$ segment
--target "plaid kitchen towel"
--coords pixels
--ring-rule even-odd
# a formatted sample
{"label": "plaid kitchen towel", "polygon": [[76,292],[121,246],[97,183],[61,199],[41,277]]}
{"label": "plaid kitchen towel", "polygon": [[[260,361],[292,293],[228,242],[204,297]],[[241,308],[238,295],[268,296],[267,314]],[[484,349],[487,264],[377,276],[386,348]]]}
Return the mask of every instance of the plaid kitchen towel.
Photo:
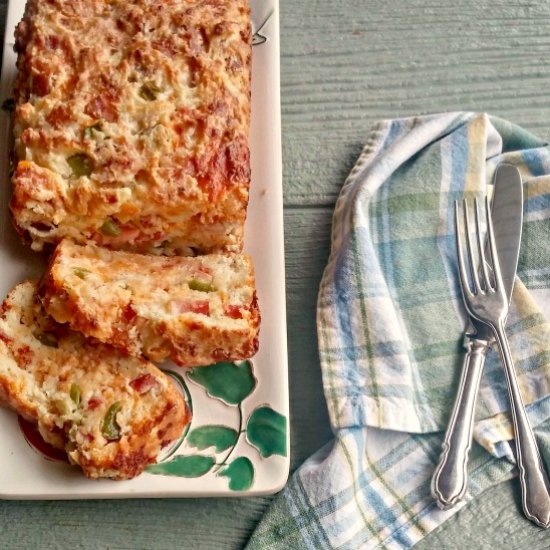
{"label": "plaid kitchen towel", "polygon": [[[462,337],[467,321],[459,290],[454,239],[453,206],[455,199],[486,195],[496,167],[504,161],[519,167],[525,184],[525,215],[520,263],[507,328],[525,402],[545,461],[550,462],[550,261],[550,150],[546,144],[513,124],[484,114],[455,113],[384,121],[375,127],[360,157],[343,187],[334,212],[331,255],[320,286],[317,321],[324,390],[335,438],[299,468],[263,518],[249,542],[248,549],[409,548],[458,510],[440,511],[430,496],[430,479],[440,452],[442,437],[454,399],[463,358]],[[479,398],[474,447],[470,456],[468,501],[492,485],[514,475],[514,459],[510,442],[512,434],[505,381],[496,352],[488,355]]]}

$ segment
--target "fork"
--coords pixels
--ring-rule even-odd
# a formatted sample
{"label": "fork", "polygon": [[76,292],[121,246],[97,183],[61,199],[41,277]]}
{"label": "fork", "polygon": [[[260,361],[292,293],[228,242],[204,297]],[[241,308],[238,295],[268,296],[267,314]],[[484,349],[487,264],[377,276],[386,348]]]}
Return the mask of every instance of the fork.
{"label": "fork", "polygon": [[[475,229],[479,261],[476,265],[474,258],[474,247],[470,234],[470,219],[467,202],[463,202],[464,230],[466,237],[466,248],[459,226],[459,203],[455,201],[455,228],[460,284],[466,309],[472,317],[485,324],[494,332],[504,367],[510,399],[522,496],[522,506],[526,517],[541,527],[546,528],[550,527],[550,484],[542,462],[535,438],[523,403],[508,341],[504,327],[508,311],[508,300],[504,289],[493,229],[488,200],[485,198],[485,212],[490,254],[492,266],[489,262],[489,255],[485,253],[481,235],[479,205],[476,197],[475,202]],[[469,269],[467,270],[464,259],[464,255],[468,255]],[[489,276],[490,269],[493,275],[492,280]]]}

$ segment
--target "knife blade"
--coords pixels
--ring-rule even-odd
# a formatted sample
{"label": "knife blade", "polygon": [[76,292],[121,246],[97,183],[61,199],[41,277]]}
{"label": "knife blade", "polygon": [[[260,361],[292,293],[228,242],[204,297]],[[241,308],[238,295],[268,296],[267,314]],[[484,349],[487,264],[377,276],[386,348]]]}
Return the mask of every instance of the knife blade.
{"label": "knife blade", "polygon": [[[464,344],[466,350],[460,382],[451,417],[443,442],[441,456],[432,477],[431,489],[432,495],[441,509],[449,509],[462,500],[467,488],[467,461],[471,446],[476,402],[482,372],[487,352],[491,344],[493,337],[491,330],[483,324],[471,319],[470,324],[465,333]],[[511,165],[503,164],[498,167],[495,173],[491,214],[503,282],[508,300],[511,299],[519,256],[523,216],[523,189],[521,177],[518,169]]]}
{"label": "knife blade", "polygon": [[[523,187],[520,172],[514,165],[502,164],[496,170],[494,181],[494,188],[491,209],[491,217],[495,233],[495,238],[503,282],[509,302],[512,295],[519,257],[519,253],[522,233],[523,207]],[[471,320],[474,330],[473,335],[465,334],[466,338],[474,337],[480,340],[492,340],[492,332],[486,325]]]}

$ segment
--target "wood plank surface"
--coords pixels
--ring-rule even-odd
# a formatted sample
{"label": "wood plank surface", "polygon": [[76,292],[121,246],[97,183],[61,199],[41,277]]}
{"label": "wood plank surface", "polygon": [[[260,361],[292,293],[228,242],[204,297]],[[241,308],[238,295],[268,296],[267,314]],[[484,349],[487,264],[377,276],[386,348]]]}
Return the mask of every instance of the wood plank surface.
{"label": "wood plank surface", "polygon": [[525,519],[521,510],[520,487],[519,481],[516,479],[509,483],[504,483],[491,488],[480,498],[475,500],[415,546],[415,550],[548,550],[550,546],[550,534],[546,531],[536,527]]}
{"label": "wood plank surface", "polygon": [[332,0],[281,0],[282,98],[284,154],[286,174],[285,195],[288,204],[333,204],[343,179],[352,165],[373,122],[380,119],[453,110],[486,111],[517,123],[545,138],[550,137],[548,122],[550,110],[547,94],[550,84],[550,32],[550,2],[543,0]]}
{"label": "wood plank surface", "polygon": [[[450,110],[487,111],[523,125],[540,136],[550,139],[548,91],[550,87],[550,2],[543,0],[281,0],[282,90],[283,139],[289,353],[291,392],[291,448],[293,469],[332,437],[322,394],[315,328],[315,305],[318,286],[328,255],[332,208],[341,185],[359,153],[370,127],[377,119]],[[86,502],[0,502],[0,548],[13,549],[150,549],[241,549],[270,501],[270,497],[245,499],[92,501]],[[548,536],[523,519],[518,507],[516,482],[495,486],[416,546],[423,549],[505,548],[541,550],[550,547]],[[0,0],[0,20],[4,22],[6,0]]]}

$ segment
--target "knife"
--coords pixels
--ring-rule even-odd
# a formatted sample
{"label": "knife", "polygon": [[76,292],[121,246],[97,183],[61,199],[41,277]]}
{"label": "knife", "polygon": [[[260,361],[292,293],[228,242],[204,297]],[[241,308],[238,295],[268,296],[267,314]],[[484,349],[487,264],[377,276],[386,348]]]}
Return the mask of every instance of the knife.
{"label": "knife", "polygon": [[[467,466],[468,456],[471,446],[476,403],[481,376],[487,353],[493,340],[492,331],[485,325],[470,318],[470,325],[465,333],[464,344],[466,351],[459,387],[448,427],[443,442],[440,459],[432,477],[431,492],[439,507],[444,510],[449,509],[462,500],[467,490]],[[503,164],[498,167],[495,176],[491,213],[498,256],[507,297],[511,299],[518,261],[522,230],[523,210],[523,189],[521,177],[518,169],[511,165]]]}

